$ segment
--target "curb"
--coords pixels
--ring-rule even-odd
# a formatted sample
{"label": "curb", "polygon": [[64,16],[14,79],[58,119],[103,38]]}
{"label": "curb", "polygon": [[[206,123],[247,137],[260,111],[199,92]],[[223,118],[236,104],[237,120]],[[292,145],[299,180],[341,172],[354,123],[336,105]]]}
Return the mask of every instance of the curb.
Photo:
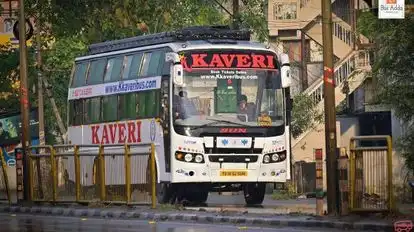
{"label": "curb", "polygon": [[392,231],[393,225],[389,223],[352,222],[344,222],[324,220],[307,219],[289,218],[276,219],[272,218],[264,218],[240,216],[202,215],[198,215],[194,213],[166,213],[140,212],[132,210],[104,209],[94,208],[96,209],[81,209],[57,207],[37,206],[32,207],[18,206],[0,206],[0,213],[25,213],[42,215],[57,216],[88,217],[108,218],[117,219],[135,219],[161,221],[180,221],[204,223],[223,223],[240,224],[258,226],[274,226],[297,227],[330,228],[348,230],[363,230],[386,231]]}

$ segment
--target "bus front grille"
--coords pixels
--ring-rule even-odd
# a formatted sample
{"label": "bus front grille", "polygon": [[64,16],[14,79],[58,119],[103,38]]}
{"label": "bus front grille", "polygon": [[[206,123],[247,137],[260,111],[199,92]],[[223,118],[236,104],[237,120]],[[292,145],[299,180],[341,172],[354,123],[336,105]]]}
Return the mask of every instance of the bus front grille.
{"label": "bus front grille", "polygon": [[209,155],[208,157],[210,162],[227,163],[252,163],[257,162],[258,158],[258,155],[239,155],[236,154],[232,155]]}
{"label": "bus front grille", "polygon": [[263,149],[261,148],[208,148],[204,147],[205,151],[205,154],[245,154],[261,154]]}

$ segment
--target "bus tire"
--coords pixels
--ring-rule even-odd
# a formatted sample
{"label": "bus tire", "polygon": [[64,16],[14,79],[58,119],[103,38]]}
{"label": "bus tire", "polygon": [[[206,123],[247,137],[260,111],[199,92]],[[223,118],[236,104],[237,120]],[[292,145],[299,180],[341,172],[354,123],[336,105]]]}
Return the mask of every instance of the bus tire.
{"label": "bus tire", "polygon": [[171,185],[172,184],[162,183],[158,183],[156,189],[157,187],[157,199],[159,204],[166,204],[171,203],[173,195],[173,189]]}
{"label": "bus tire", "polygon": [[191,203],[192,204],[203,204],[207,201],[209,192],[207,187],[203,185],[199,184],[191,184],[187,186],[186,185],[185,191],[181,193],[182,195],[182,199],[184,199]]}
{"label": "bus tire", "polygon": [[266,185],[265,183],[249,183],[244,185],[243,190],[246,204],[249,205],[258,205],[262,204],[263,200],[264,200]]}
{"label": "bus tire", "polygon": [[[173,189],[171,184],[164,183],[156,183],[156,194],[157,200],[159,204],[166,204],[171,203],[173,195]],[[149,183],[149,187],[148,192],[151,192],[151,184],[152,178],[151,180],[150,164],[151,166],[150,158],[148,158],[147,163],[147,183]],[[158,182],[157,167],[155,167],[155,178],[157,182]]]}
{"label": "bus tire", "polygon": [[199,191],[197,195],[195,195],[194,199],[194,203],[201,204],[205,203],[206,202],[208,198],[208,193],[210,192],[206,191]]}

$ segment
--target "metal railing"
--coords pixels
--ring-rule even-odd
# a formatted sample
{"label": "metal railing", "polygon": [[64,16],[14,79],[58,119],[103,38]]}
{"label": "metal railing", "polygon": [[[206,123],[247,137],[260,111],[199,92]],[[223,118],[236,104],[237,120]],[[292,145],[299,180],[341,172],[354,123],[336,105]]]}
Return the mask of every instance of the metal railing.
{"label": "metal railing", "polygon": [[[392,161],[392,142],[390,136],[359,136],[351,138],[350,146],[350,211],[374,211],[391,211],[394,209],[393,188]],[[363,143],[370,142],[375,144],[368,145]]]}
{"label": "metal railing", "polygon": [[[340,86],[345,80],[349,80],[353,75],[352,74],[356,71],[366,70],[367,67],[369,67],[369,57],[367,51],[357,51],[359,52],[354,52],[345,59],[339,63],[339,65],[335,67],[334,71],[335,83],[336,87]],[[319,104],[323,99],[323,76],[304,92],[311,96],[313,100],[315,105]]]}
{"label": "metal railing", "polygon": [[2,149],[0,149],[0,164],[1,162],[0,169],[0,200],[5,200],[9,202],[10,205],[11,203],[11,198],[9,182],[7,171],[7,167],[4,155]]}
{"label": "metal railing", "polygon": [[[346,80],[351,82],[361,76],[359,76],[361,72],[365,75],[364,72],[370,69],[369,55],[368,51],[353,51],[346,58],[339,62],[339,63],[334,70],[335,88],[341,88],[341,86]],[[323,77],[322,77],[317,80],[308,88],[303,92],[310,96],[313,101],[313,103],[318,110],[323,111],[323,106],[324,92],[323,90],[324,86]],[[303,132],[299,137],[292,141],[292,147],[295,146],[313,130],[312,128],[308,130]],[[352,87],[351,92],[358,87],[358,81],[356,81],[349,86]],[[337,107],[338,102],[334,103]]]}
{"label": "metal railing", "polygon": [[93,202],[125,204],[151,204],[154,209],[156,206],[156,189],[157,178],[155,162],[155,144],[148,144],[102,145],[66,145],[44,146],[34,146],[30,147],[29,160],[29,179],[31,188],[29,193],[34,202],[48,201],[46,202],[68,202],[89,203]]}
{"label": "metal railing", "polygon": [[353,33],[351,29],[346,27],[346,26],[350,27],[348,23],[344,21],[340,20],[339,16],[334,19],[337,21],[333,22],[332,29],[332,34],[337,38],[347,44],[347,45],[352,47],[354,44],[354,37]]}

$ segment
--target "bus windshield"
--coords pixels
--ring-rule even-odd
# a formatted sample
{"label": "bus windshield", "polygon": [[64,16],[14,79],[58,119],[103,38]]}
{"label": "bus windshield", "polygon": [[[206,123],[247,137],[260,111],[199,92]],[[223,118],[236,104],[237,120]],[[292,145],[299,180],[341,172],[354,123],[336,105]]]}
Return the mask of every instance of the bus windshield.
{"label": "bus windshield", "polygon": [[276,67],[277,61],[272,53],[244,51],[233,51],[205,52],[201,54],[196,52],[181,56],[184,71],[182,86],[174,85],[173,108],[175,125],[190,126],[194,127],[231,125],[256,127],[260,126],[279,126],[284,125],[285,118],[284,103],[284,96],[279,73]]}

